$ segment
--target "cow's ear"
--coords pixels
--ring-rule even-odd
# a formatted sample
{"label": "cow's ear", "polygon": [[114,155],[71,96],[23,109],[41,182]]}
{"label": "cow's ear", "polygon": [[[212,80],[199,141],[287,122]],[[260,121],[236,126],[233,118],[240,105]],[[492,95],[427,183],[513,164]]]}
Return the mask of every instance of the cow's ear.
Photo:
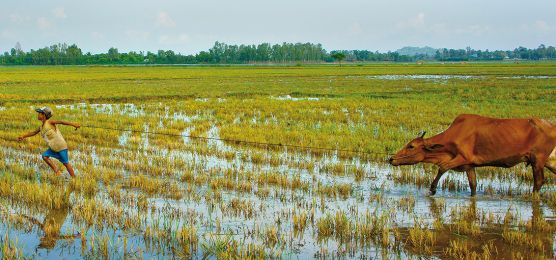
{"label": "cow's ear", "polygon": [[425,145],[425,150],[430,151],[435,151],[439,149],[444,147],[444,145],[440,144],[427,144],[429,145]]}

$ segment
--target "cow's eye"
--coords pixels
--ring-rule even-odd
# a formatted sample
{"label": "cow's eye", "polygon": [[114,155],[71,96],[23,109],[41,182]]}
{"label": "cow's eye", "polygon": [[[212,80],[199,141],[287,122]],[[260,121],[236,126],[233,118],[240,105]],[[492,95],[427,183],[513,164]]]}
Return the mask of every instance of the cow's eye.
{"label": "cow's eye", "polygon": [[413,149],[415,147],[413,145],[409,145],[408,148],[409,149]]}

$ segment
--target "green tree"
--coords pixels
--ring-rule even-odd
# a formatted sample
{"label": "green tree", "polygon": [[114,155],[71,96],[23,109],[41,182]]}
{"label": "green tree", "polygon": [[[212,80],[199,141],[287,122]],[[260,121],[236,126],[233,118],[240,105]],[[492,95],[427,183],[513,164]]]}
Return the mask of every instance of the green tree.
{"label": "green tree", "polygon": [[75,65],[76,64],[81,64],[82,52],[80,48],[78,48],[76,44],[74,44],[67,47],[66,52],[66,63]]}
{"label": "green tree", "polygon": [[346,55],[344,53],[340,52],[336,52],[332,54],[331,53],[331,57],[337,61],[339,62],[340,68],[341,66],[341,61],[346,58]]}
{"label": "green tree", "polygon": [[117,48],[111,47],[108,51],[108,58],[111,62],[115,63],[119,63],[120,59],[120,55]]}

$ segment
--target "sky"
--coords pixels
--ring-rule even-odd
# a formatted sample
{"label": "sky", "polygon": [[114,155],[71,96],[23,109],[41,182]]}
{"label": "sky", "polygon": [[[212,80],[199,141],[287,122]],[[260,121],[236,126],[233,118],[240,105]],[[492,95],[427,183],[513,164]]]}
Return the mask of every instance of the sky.
{"label": "sky", "polygon": [[304,42],[321,43],[326,50],[348,49],[362,49],[384,51],[394,51],[405,46],[430,46],[436,48],[467,48],[497,50],[510,50],[520,46],[535,48],[541,44],[556,46],[556,0],[531,0],[527,1],[507,0],[286,0],[159,0],[155,1],[133,0],[0,0],[0,52],[8,51],[19,42],[23,50],[37,49],[57,43],[77,44],[84,52],[101,53],[115,46],[120,52],[170,50],[186,54],[193,54],[210,48],[217,41],[232,44],[257,44],[261,43]]}

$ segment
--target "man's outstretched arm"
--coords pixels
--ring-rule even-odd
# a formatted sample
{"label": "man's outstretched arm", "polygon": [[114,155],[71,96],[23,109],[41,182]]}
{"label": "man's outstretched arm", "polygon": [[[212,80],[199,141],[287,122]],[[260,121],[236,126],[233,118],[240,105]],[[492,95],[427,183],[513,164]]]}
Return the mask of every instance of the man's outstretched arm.
{"label": "man's outstretched arm", "polygon": [[37,129],[33,131],[22,135],[18,137],[18,141],[21,141],[26,138],[33,136],[39,133],[40,131],[40,129]]}
{"label": "man's outstretched arm", "polygon": [[50,122],[53,124],[57,125],[57,124],[73,126],[76,129],[80,128],[81,126],[80,124],[73,122],[64,121],[60,120],[51,120]]}

